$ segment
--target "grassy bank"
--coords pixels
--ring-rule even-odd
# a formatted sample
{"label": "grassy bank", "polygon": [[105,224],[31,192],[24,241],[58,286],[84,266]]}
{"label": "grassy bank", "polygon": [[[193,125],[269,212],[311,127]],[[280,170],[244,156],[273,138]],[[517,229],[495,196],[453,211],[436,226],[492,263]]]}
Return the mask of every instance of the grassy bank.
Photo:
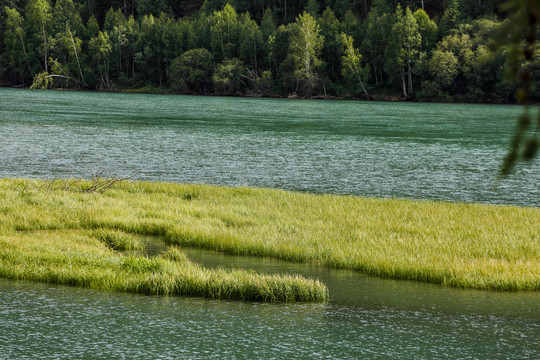
{"label": "grassy bank", "polygon": [[[0,180],[0,276],[12,278],[24,278],[130,291],[188,294],[216,297],[249,299],[253,297],[215,289],[233,285],[241,278],[259,293],[272,286],[277,287],[266,295],[253,296],[273,300],[320,299],[325,297],[325,289],[318,283],[299,278],[262,276],[249,273],[223,270],[217,272],[202,268],[186,260],[174,261],[166,255],[152,260],[159,264],[150,271],[133,271],[125,261],[151,261],[123,256],[118,251],[128,240],[120,238],[134,234],[163,236],[173,245],[202,247],[237,254],[270,256],[291,261],[315,261],[330,267],[352,269],[383,277],[414,280],[468,288],[507,290],[540,290],[540,209],[436,202],[312,195],[273,190],[156,183],[125,183],[102,194],[86,194],[61,191],[49,192],[30,186],[16,186],[31,180]],[[291,288],[295,289],[289,298],[275,295]],[[208,290],[187,291],[189,281],[198,284],[195,288]],[[106,236],[118,237],[119,245]],[[184,277],[192,280],[177,280]]]}

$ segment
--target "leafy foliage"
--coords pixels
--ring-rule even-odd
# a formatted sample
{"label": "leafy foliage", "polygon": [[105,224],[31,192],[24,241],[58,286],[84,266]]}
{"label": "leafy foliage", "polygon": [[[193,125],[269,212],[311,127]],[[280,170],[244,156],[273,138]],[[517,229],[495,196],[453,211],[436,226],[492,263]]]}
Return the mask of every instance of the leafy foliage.
{"label": "leafy foliage", "polygon": [[[361,2],[347,0],[311,1],[213,0],[202,1],[142,0],[131,3],[115,1],[105,4],[79,0],[29,0],[25,1],[3,1],[0,10],[0,84],[14,86],[35,83],[36,87],[74,87],[96,89],[161,88],[192,94],[273,94],[306,96],[351,94],[358,96],[388,94],[429,101],[510,102],[523,99],[526,93],[529,102],[540,101],[540,88],[534,80],[540,72],[540,63],[536,36],[538,20],[538,2],[533,0],[511,0],[509,8],[497,8],[495,0],[454,0],[445,2],[377,0]],[[497,32],[507,34],[496,52],[491,44]],[[504,77],[504,54],[510,55],[510,77]],[[531,140],[522,153],[533,154],[535,141]],[[515,87],[510,80],[521,81],[519,73],[530,79]],[[52,61],[56,62],[62,73],[52,71]],[[517,88],[529,90],[512,97]],[[527,49],[520,50],[520,39]]]}
{"label": "leafy foliage", "polygon": [[306,12],[298,16],[296,21],[289,47],[289,52],[294,64],[294,74],[297,84],[297,90],[300,86],[300,90],[307,95],[311,94],[318,80],[318,69],[322,64],[320,57],[323,45],[324,38],[320,33],[320,28],[316,21],[310,13]]}
{"label": "leafy foliage", "polygon": [[217,66],[213,76],[214,86],[217,94],[222,95],[233,95],[237,93],[240,89],[241,79],[244,72],[244,68],[243,64],[240,59],[227,59],[225,60]]}
{"label": "leafy foliage", "polygon": [[213,68],[212,55],[208,50],[201,48],[187,51],[173,61],[169,69],[169,74],[171,81],[171,85],[174,90],[185,93],[205,94],[209,92],[212,86],[212,82],[208,80],[212,78]]}

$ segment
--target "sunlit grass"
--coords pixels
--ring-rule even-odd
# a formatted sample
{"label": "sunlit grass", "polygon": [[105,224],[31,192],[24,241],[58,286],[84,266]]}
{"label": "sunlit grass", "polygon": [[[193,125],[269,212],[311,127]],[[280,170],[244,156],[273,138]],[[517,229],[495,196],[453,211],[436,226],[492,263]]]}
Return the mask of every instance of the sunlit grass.
{"label": "sunlit grass", "polygon": [[[91,238],[99,240],[101,231],[128,237],[134,234],[163,236],[171,244],[212,249],[233,254],[269,256],[292,261],[314,261],[326,266],[356,270],[383,277],[414,280],[468,288],[507,290],[540,290],[540,209],[502,206],[388,199],[369,199],[343,196],[313,195],[275,190],[155,183],[127,182],[102,194],[89,194],[28,190],[21,192],[15,185],[25,180],[0,180],[0,230],[3,235],[0,252],[7,252],[5,241],[15,244],[24,243],[39,230],[58,230],[58,234],[67,234],[74,230],[88,231]],[[234,271],[223,271],[220,275],[202,276],[210,282],[247,276]],[[115,258],[115,246],[100,240],[101,247]],[[170,258],[183,257],[177,254],[160,257],[162,264],[178,264]],[[213,291],[211,296],[230,296],[229,292]],[[178,265],[164,265],[163,269]],[[69,239],[68,235],[58,237]]]}
{"label": "sunlit grass", "polygon": [[90,230],[54,230],[52,231],[35,231],[5,235],[0,235],[0,276],[4,278],[30,280],[116,291],[134,292],[155,295],[186,295],[222,299],[230,299],[264,301],[326,301],[328,296],[327,288],[319,282],[299,277],[272,275],[263,275],[242,270],[206,269],[188,260],[178,248],[172,248],[161,256],[150,258],[142,256],[124,255],[111,249]]}

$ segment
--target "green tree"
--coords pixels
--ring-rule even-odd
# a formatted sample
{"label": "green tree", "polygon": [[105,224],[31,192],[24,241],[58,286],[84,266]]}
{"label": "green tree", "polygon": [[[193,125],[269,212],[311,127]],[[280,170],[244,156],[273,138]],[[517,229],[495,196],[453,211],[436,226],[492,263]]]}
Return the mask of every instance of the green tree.
{"label": "green tree", "polygon": [[124,62],[126,66],[126,73],[128,77],[134,78],[136,75],[136,63],[135,58],[137,42],[139,38],[140,34],[140,28],[139,24],[131,14],[125,24],[125,35],[127,39],[127,43],[124,45],[123,50],[124,58],[125,58]]}
{"label": "green tree", "polygon": [[49,58],[50,68],[50,73],[46,72],[42,72],[35,75],[32,85],[31,84],[30,89],[48,89],[54,87],[52,86],[59,87],[57,86],[67,87],[69,83],[72,79],[67,70],[57,59]]}
{"label": "green tree", "polygon": [[343,20],[340,25],[341,31],[351,36],[356,39],[360,37],[361,28],[361,24],[357,16],[349,9],[344,13]]}
{"label": "green tree", "polygon": [[287,25],[280,25],[273,34],[268,38],[269,56],[272,74],[275,74],[276,79],[276,83],[280,85],[281,91],[283,95],[296,91],[296,80],[294,74],[294,61],[289,51],[292,33],[296,24],[292,23]]}
{"label": "green tree", "polygon": [[98,71],[100,83],[98,88],[104,89],[108,89],[112,86],[110,78],[110,55],[112,51],[112,44],[109,37],[107,32],[103,32],[99,31],[98,35],[90,40],[89,48],[92,59]]}
{"label": "green tree", "polygon": [[44,72],[48,72],[49,39],[49,35],[52,21],[52,11],[51,6],[48,0],[29,0],[26,7],[26,23],[27,33],[33,41],[33,47],[36,51],[37,56],[43,58],[43,68]]}
{"label": "green tree", "polygon": [[421,51],[427,52],[431,50],[435,45],[437,40],[438,32],[438,28],[434,20],[430,19],[425,11],[419,8],[413,15],[418,25],[418,30],[421,36],[422,43],[421,44]]}
{"label": "green tree", "polygon": [[120,9],[115,10],[112,6],[106,13],[103,28],[103,30],[110,34],[113,31],[114,27],[125,23],[125,16]]}
{"label": "green tree", "polygon": [[92,15],[88,20],[86,24],[86,36],[84,36],[88,39],[90,39],[97,36],[100,30],[100,28],[96,18]]}
{"label": "green tree", "polygon": [[211,30],[212,22],[212,17],[207,16],[204,12],[201,12],[198,17],[197,17],[188,23],[187,39],[188,43],[187,49],[204,48],[213,51],[212,42]]}
{"label": "green tree", "polygon": [[[16,9],[12,9],[6,6],[5,9],[6,17],[6,21],[4,33],[4,42],[6,50],[6,54],[9,60],[9,68],[20,77],[24,83],[25,75],[30,75],[33,79],[34,75],[30,62],[28,54],[25,43],[26,43],[26,35],[23,26],[24,20],[20,14]],[[28,74],[25,69],[26,67],[28,71]]]}
{"label": "green tree", "polygon": [[353,42],[353,38],[349,36],[344,33],[341,33],[340,38],[341,43],[343,47],[342,66],[342,73],[345,78],[354,78],[360,85],[365,96],[369,96],[363,81],[362,79],[363,71],[361,66],[361,62],[362,56],[357,48],[354,47]]}
{"label": "green tree", "polygon": [[400,82],[402,88],[403,96],[407,97],[413,90],[413,81],[412,76],[413,58],[418,52],[419,47],[421,43],[421,38],[416,21],[409,8],[406,8],[404,15],[398,4],[395,14],[395,20],[389,40],[388,44],[385,51],[386,59],[386,68],[389,75],[392,76]]}
{"label": "green tree", "polygon": [[455,55],[451,52],[447,50],[436,49],[433,53],[431,58],[429,62],[429,69],[431,74],[437,81],[442,87],[448,87],[453,84],[454,80],[457,75],[459,71],[459,64],[458,60]]}
{"label": "green tree", "polygon": [[172,88],[182,93],[205,94],[211,92],[213,80],[212,75],[213,70],[212,55],[209,51],[203,48],[200,48],[187,51],[173,61],[169,70]]}
{"label": "green tree", "polygon": [[289,48],[289,52],[294,62],[295,69],[294,73],[297,84],[297,90],[300,84],[304,94],[311,95],[318,80],[318,75],[317,70],[322,64],[320,57],[324,42],[324,38],[320,33],[320,28],[315,19],[309,14],[305,12],[297,17]]}
{"label": "green tree", "polygon": [[264,40],[266,41],[272,33],[276,30],[276,26],[273,18],[273,14],[270,8],[267,8],[264,12],[263,17],[261,21],[261,28],[263,39]]}
{"label": "green tree", "polygon": [[168,26],[174,26],[170,17],[163,13],[157,19],[152,15],[145,15],[141,21],[140,32],[136,46],[137,50],[135,60],[138,65],[138,69],[137,76],[139,81],[146,85],[156,85],[160,87],[164,85],[167,78],[166,73],[171,62],[178,55],[169,47],[174,46],[175,41],[165,41],[167,38]]}
{"label": "green tree", "polygon": [[[80,56],[82,53],[81,48],[82,42],[70,28],[69,24],[66,24],[65,30],[57,33],[52,43],[52,51],[57,57],[55,61],[59,63],[63,72],[61,75],[65,76],[67,80],[73,80],[80,86],[87,86],[82,69]],[[73,73],[77,74],[77,79],[73,78]]]}
{"label": "green tree", "polygon": [[217,65],[213,77],[214,89],[218,95],[233,95],[240,91],[241,80],[245,70],[244,64],[238,59],[225,59],[223,62]]}
{"label": "green tree", "polygon": [[339,35],[340,23],[331,8],[327,7],[319,18],[318,22],[320,26],[322,36],[324,37],[324,45],[322,51],[322,58],[326,66],[326,76],[335,82],[340,73],[336,70],[339,69],[341,49]]}
{"label": "green tree", "polygon": [[263,52],[262,61],[261,68],[271,68],[272,64],[272,43],[273,35],[276,30],[276,26],[273,19],[273,14],[270,8],[267,8],[264,13],[261,22],[260,28],[261,32],[262,52]]}
{"label": "green tree", "polygon": [[385,57],[385,51],[392,29],[392,17],[389,13],[389,9],[384,1],[376,1],[373,5],[364,23],[363,30],[364,35],[360,50],[365,57],[367,62],[371,65],[372,72],[374,76],[375,84],[378,87],[384,80],[383,74],[384,66],[387,61]]}
{"label": "green tree", "polygon": [[[434,55],[438,49],[439,53],[451,53],[457,60],[458,65],[457,68],[457,72],[454,76],[456,80],[454,84],[452,92],[457,93],[466,93],[467,80],[471,76],[475,59],[475,55],[473,45],[473,40],[469,34],[465,32],[461,33],[455,32],[454,34],[446,36],[437,44],[437,48],[434,52]],[[434,72],[437,72],[436,68],[432,68]]]}
{"label": "green tree", "polygon": [[441,39],[446,36],[449,35],[452,30],[457,28],[459,22],[461,17],[461,13],[459,10],[459,2],[456,0],[451,0],[447,6],[441,19],[439,23],[439,38]]}
{"label": "green tree", "polygon": [[228,3],[227,3],[223,10],[214,12],[211,18],[211,31],[212,47],[217,61],[238,57],[238,47],[240,34],[239,27],[238,15],[234,8]]}
{"label": "green tree", "polygon": [[245,13],[240,16],[239,27],[240,36],[239,37],[239,51],[240,59],[247,65],[249,64],[253,73],[258,74],[259,60],[262,56],[263,46],[262,33],[257,23],[251,19],[248,13]]}
{"label": "green tree", "polygon": [[72,0],[56,0],[53,10],[53,16],[52,20],[54,33],[60,33],[65,31],[68,25],[70,29],[78,34],[84,34],[85,30],[82,20]]}
{"label": "green tree", "polygon": [[254,85],[256,92],[261,95],[266,95],[270,94],[272,86],[272,75],[270,70],[266,70],[262,72],[261,76],[256,79],[256,81]]}

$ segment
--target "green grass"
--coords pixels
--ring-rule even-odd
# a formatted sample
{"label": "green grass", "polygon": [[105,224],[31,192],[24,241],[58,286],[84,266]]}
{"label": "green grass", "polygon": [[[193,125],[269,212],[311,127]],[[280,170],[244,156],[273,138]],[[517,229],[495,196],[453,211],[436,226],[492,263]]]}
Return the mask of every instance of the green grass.
{"label": "green grass", "polygon": [[[156,260],[140,260],[143,271],[135,271],[137,260],[123,258],[101,233],[110,233],[118,237],[137,235],[160,235],[173,245],[207,248],[233,254],[268,256],[298,262],[312,261],[330,267],[356,270],[381,277],[422,281],[458,287],[501,290],[540,290],[540,209],[502,206],[388,199],[369,199],[354,197],[304,194],[275,190],[155,183],[125,182],[103,194],[85,194],[60,191],[50,192],[34,190],[36,186],[16,187],[19,183],[31,180],[0,180],[0,252],[2,259],[12,257],[10,248],[20,248],[35,237],[48,238],[44,234],[55,234],[58,243],[70,242],[75,232],[83,244],[93,239],[100,245],[99,251],[87,251],[87,256],[115,262],[115,266],[103,267],[103,271],[126,273],[125,277],[141,277],[154,279],[140,288],[146,291],[179,273],[178,264],[190,263],[201,273],[197,276],[214,285],[219,280],[234,283],[241,277],[246,284],[264,280],[249,280],[252,273],[221,270],[214,272],[189,262],[178,248]],[[261,285],[259,299],[284,300],[300,299],[300,285],[292,292],[296,295],[275,295],[293,286],[284,284],[271,294],[261,290],[279,282],[309,281],[305,279],[275,276]],[[250,298],[218,287],[223,290],[209,290],[206,295],[195,290],[192,295],[232,298]],[[0,274],[5,277],[42,279],[35,276],[23,277],[24,272],[6,272],[5,259],[0,265]],[[326,293],[318,282],[309,282],[308,299]],[[56,269],[53,261],[40,261],[44,272]],[[124,283],[110,288],[133,292],[132,286]],[[183,291],[167,290],[162,293],[189,294],[182,286]],[[26,266],[32,262],[21,256],[18,261]],[[51,247],[51,258],[56,252],[57,245]],[[100,287],[95,280],[91,287]],[[97,255],[106,252],[103,259]]]}
{"label": "green grass", "polygon": [[0,235],[0,277],[12,279],[29,280],[115,291],[121,291],[157,295],[185,295],[221,299],[230,299],[264,301],[306,301],[319,302],[328,300],[328,289],[319,282],[299,277],[274,275],[264,275],[242,270],[206,269],[192,262],[177,248],[172,248],[160,256],[151,258],[142,256],[124,255],[111,249],[90,230],[52,230],[48,231],[11,232]]}
{"label": "green grass", "polygon": [[102,241],[113,250],[125,251],[128,250],[144,250],[144,244],[136,237],[132,234],[129,234],[122,231],[106,229],[97,229],[91,234],[95,237]]}

